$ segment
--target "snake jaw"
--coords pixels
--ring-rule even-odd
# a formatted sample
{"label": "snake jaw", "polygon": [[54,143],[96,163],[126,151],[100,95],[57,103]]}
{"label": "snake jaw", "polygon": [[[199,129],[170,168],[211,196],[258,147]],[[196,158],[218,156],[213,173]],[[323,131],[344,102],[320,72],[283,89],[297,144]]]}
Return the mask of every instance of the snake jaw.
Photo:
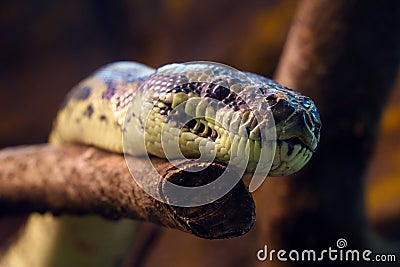
{"label": "snake jaw", "polygon": [[301,143],[294,143],[290,140],[286,140],[284,141],[278,141],[275,154],[274,159],[269,175],[274,176],[284,176],[294,174],[300,170],[308,163],[312,156],[313,152]]}

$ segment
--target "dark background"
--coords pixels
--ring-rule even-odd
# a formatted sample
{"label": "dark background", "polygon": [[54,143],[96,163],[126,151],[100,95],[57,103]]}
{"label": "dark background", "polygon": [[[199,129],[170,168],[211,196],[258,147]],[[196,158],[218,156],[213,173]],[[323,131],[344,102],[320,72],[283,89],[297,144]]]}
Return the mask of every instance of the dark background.
{"label": "dark background", "polygon": [[[298,2],[293,0],[262,0],[234,1],[230,0],[214,1],[175,0],[97,1],[0,1],[0,147],[45,142],[60,102],[69,89],[102,65],[119,60],[133,60],[156,68],[168,63],[196,60],[208,60],[221,62],[238,68],[272,77],[286,38]],[[400,85],[398,80],[382,119],[381,135],[369,169],[366,196],[366,209],[368,216],[385,235],[386,222],[400,223]],[[193,237],[173,231],[168,231],[157,251],[168,256],[168,245],[173,237],[183,244]],[[187,248],[188,257],[198,258],[196,247]],[[0,218],[0,232],[11,225]],[[395,234],[391,231],[390,238],[400,237],[400,231]],[[200,247],[208,243],[195,243]]]}
{"label": "dark background", "polygon": [[58,106],[66,92],[79,81],[104,64],[120,60],[134,60],[156,68],[168,63],[196,60],[208,60],[222,62],[238,68],[256,72],[271,76],[275,67],[296,5],[296,1],[249,1],[244,5],[240,5],[240,1],[181,1],[177,0],[161,1],[150,0],[122,1],[2,1],[0,5],[0,17],[1,37],[0,41],[1,81],[0,114],[1,118],[0,147],[25,143],[45,142]]}

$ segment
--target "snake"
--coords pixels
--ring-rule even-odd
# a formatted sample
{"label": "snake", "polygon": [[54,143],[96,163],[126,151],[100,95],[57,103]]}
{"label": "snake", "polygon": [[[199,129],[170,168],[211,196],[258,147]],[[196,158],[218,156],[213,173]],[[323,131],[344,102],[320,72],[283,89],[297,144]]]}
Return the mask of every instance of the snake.
{"label": "snake", "polygon": [[[65,98],[58,111],[49,140],[53,144],[75,143],[94,146],[109,152],[135,156],[147,154],[163,158],[175,158],[179,153],[171,153],[169,148],[176,144],[180,153],[186,158],[197,159],[204,156],[223,164],[239,166],[249,173],[254,173],[260,168],[266,175],[273,176],[289,175],[302,169],[310,160],[317,148],[320,138],[321,121],[315,103],[309,98],[272,80],[254,73],[244,72],[219,63],[207,62],[172,63],[156,69],[134,62],[115,62],[101,68],[72,89]],[[65,215],[59,218],[46,214],[31,214],[23,232],[0,262],[1,266],[115,266],[124,257],[137,230],[137,223],[129,221],[110,222],[95,216],[78,217]],[[272,158],[264,157],[268,153]]]}
{"label": "snake", "polygon": [[[272,80],[256,74],[240,71],[220,63],[206,62],[172,63],[156,69],[134,62],[116,62],[103,67],[77,85],[68,95],[61,106],[50,137],[50,143],[80,143],[95,146],[111,152],[141,155],[146,153],[163,158],[167,156],[165,152],[169,142],[178,142],[180,151],[186,158],[198,158],[203,154],[213,154],[216,162],[223,163],[243,164],[247,172],[254,172],[257,166],[271,166],[266,172],[271,176],[289,175],[298,171],[308,163],[316,149],[320,139],[321,120],[315,103],[309,98]],[[274,147],[273,160],[269,165],[263,161],[261,153],[267,154]],[[274,129],[273,147],[266,141],[271,124]],[[137,140],[144,140],[143,146],[138,145]]]}

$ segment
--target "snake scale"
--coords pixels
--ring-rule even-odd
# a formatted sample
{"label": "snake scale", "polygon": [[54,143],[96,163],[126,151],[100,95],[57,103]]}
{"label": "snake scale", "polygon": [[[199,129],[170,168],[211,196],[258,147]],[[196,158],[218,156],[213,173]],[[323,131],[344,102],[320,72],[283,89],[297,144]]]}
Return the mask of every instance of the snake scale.
{"label": "snake scale", "polygon": [[[270,166],[268,174],[273,176],[288,175],[298,171],[309,161],[319,142],[321,124],[319,114],[313,101],[297,92],[259,75],[239,71],[225,65],[209,62],[198,62],[166,65],[156,70],[136,62],[118,62],[107,65],[76,86],[66,98],[58,114],[50,139],[52,143],[76,142],[96,146],[109,151],[137,155],[148,153],[162,158],[166,157],[165,148],[171,140],[177,142],[182,153],[187,158],[198,158],[202,153],[214,155],[216,161],[224,163],[232,162],[238,166],[246,159],[244,167],[250,172],[254,171],[261,158],[261,154],[271,153],[268,149],[275,148],[273,160],[270,165],[260,162],[259,166]],[[268,143],[268,128],[274,126],[274,140]],[[145,145],[141,148],[137,140],[145,139]],[[124,133],[128,137],[122,142]],[[161,140],[164,133],[164,142]]]}
{"label": "snake scale", "polygon": [[[176,143],[184,157],[191,158],[207,157],[224,164],[232,163],[253,174],[259,167],[264,174],[273,176],[288,175],[298,171],[307,164],[317,147],[320,137],[321,122],[316,106],[310,98],[259,75],[239,71],[222,64],[207,62],[197,62],[166,65],[156,70],[136,62],[117,62],[105,66],[80,83],[68,94],[60,108],[50,138],[52,144],[77,143],[96,146],[108,151],[139,156],[147,153],[159,157],[175,158],[178,154],[171,144]],[[109,222],[93,216],[83,218],[72,216],[55,217],[49,214],[31,214],[23,233],[0,262],[0,266],[22,267],[27,266],[47,267],[56,266],[119,266],[126,253],[136,232],[137,224],[131,221]]]}

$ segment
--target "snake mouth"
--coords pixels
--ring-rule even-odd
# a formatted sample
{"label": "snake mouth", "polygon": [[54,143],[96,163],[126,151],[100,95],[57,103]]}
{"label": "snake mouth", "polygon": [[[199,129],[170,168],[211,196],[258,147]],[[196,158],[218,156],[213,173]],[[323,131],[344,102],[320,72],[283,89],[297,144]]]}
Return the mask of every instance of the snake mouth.
{"label": "snake mouth", "polygon": [[273,163],[269,175],[276,176],[290,175],[297,172],[303,168],[308,162],[311,158],[313,154],[313,150],[296,137],[291,138],[282,140],[278,140],[277,143]]}
{"label": "snake mouth", "polygon": [[[277,176],[290,175],[299,171],[306,165],[313,155],[313,150],[309,143],[305,142],[299,137],[292,137],[287,139],[278,139],[276,142],[275,155],[273,155],[273,162],[268,174],[271,176]],[[195,135],[200,139],[207,139],[207,142],[215,142],[218,138],[217,147],[223,143],[227,142],[228,137],[221,139],[219,139],[225,135],[218,126],[217,128],[215,124],[216,123],[197,118],[189,121],[185,126],[185,132],[190,132]],[[257,148],[250,151],[250,158],[248,163],[247,170],[251,172],[255,170],[256,165],[260,163],[258,158],[260,155],[256,152]],[[256,140],[249,138],[246,144],[251,142],[254,146],[249,145],[249,147],[255,147],[256,145]],[[225,163],[229,158],[222,158],[220,154],[219,160]],[[230,142],[228,146],[224,146],[224,149],[231,151]],[[223,150],[217,149],[217,155]],[[240,155],[239,151],[236,150],[239,156]],[[235,137],[230,141],[234,141]]]}

